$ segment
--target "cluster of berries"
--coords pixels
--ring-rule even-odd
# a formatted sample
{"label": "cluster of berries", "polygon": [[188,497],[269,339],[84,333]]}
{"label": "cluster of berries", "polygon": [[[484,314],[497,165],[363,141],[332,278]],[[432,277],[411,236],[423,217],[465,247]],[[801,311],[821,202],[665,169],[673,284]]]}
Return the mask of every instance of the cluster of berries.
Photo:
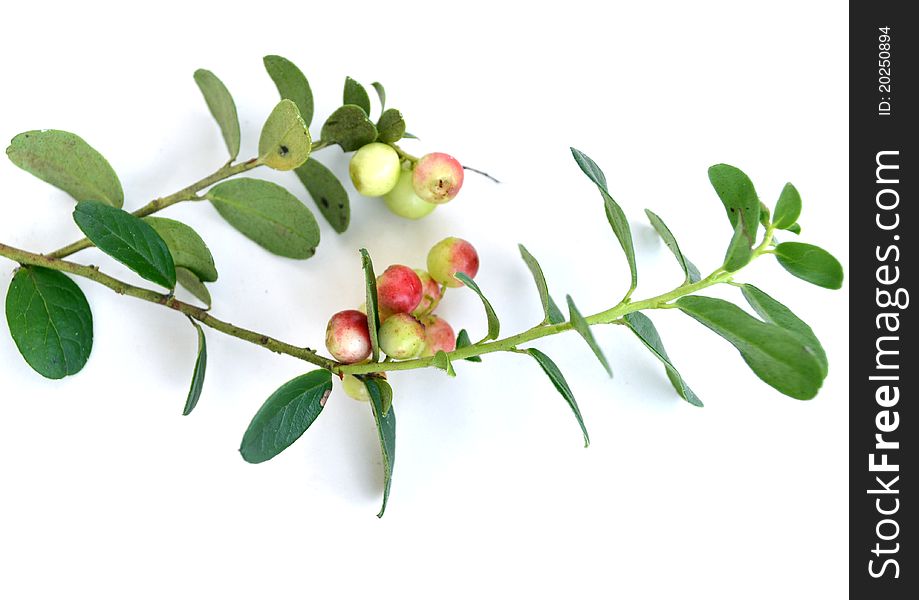
{"label": "cluster of berries", "polygon": [[429,214],[440,204],[447,203],[457,195],[461,188],[464,178],[464,167],[453,157],[444,153],[429,153],[418,159],[403,160],[395,149],[389,144],[374,142],[361,147],[353,156],[349,165],[350,177],[357,191],[364,196],[383,196],[387,207],[394,213],[407,219],[419,219]]}
{"label": "cluster of berries", "polygon": [[[447,321],[433,313],[449,287],[459,287],[463,285],[455,276],[459,271],[474,279],[479,269],[479,257],[474,247],[467,241],[454,237],[448,237],[433,246],[427,255],[427,270],[415,269],[402,265],[390,265],[376,280],[379,319],[381,324],[378,337],[380,349],[391,359],[402,360],[435,355],[438,351],[450,352],[456,348],[456,333]],[[329,321],[326,332],[326,346],[332,356],[341,363],[352,364],[367,360],[372,351],[366,307],[361,310],[344,310],[333,315]],[[344,378],[343,387],[350,396],[363,400],[369,399],[363,382],[350,375]]]}

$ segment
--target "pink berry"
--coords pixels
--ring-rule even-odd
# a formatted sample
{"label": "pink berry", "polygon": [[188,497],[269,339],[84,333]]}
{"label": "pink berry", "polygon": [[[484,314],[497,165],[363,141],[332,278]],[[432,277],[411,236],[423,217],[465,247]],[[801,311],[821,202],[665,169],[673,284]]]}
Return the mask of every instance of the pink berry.
{"label": "pink berry", "polygon": [[438,204],[446,203],[453,199],[461,189],[464,178],[464,170],[461,164],[453,157],[444,153],[435,152],[427,154],[419,159],[414,168],[412,181],[415,192],[419,198],[427,202]]}
{"label": "pink berry", "polygon": [[409,313],[417,308],[423,297],[422,281],[413,269],[403,265],[391,265],[377,279],[376,283],[377,287],[378,302],[381,315],[389,313]]}
{"label": "pink berry", "polygon": [[327,348],[334,358],[342,363],[349,364],[358,362],[367,358],[371,352],[371,345],[366,314],[356,310],[346,310],[337,313],[330,318],[326,333],[326,344]]}
{"label": "pink berry", "polygon": [[438,282],[449,287],[459,287],[464,285],[454,277],[454,273],[461,272],[472,278],[476,277],[479,267],[479,257],[474,247],[467,241],[454,237],[448,237],[434,245],[429,252],[427,259],[428,272]]}
{"label": "pink berry", "polygon": [[420,317],[428,314],[435,309],[441,299],[441,289],[440,284],[434,280],[428,272],[420,269],[415,269],[415,272],[419,277],[422,284],[422,299],[415,310],[411,314],[416,317]]}
{"label": "pink berry", "polygon": [[398,313],[389,317],[381,326],[379,332],[379,339],[380,347],[391,359],[408,359],[415,358],[423,350],[425,339],[425,327],[417,319],[406,313]]}
{"label": "pink berry", "polygon": [[422,356],[432,356],[439,351],[452,352],[456,347],[456,337],[453,329],[447,321],[435,315],[432,315],[424,319],[425,331],[425,343],[422,352]]}

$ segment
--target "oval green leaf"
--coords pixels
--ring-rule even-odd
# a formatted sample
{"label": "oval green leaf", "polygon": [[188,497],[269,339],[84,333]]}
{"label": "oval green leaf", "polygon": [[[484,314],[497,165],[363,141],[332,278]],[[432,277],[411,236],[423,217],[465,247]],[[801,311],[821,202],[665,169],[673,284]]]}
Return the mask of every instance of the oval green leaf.
{"label": "oval green leaf", "polygon": [[264,124],[260,135],[258,151],[260,161],[271,168],[276,170],[285,171],[292,170],[306,162],[311,152],[312,142],[308,127],[301,116],[297,107],[291,100],[283,99],[274,108]]}
{"label": "oval green leaf", "polygon": [[817,358],[798,336],[776,325],[758,320],[730,302],[703,296],[685,296],[675,303],[680,309],[734,345],[748,365],[759,378],[780,392],[794,398],[804,400],[813,398],[821,387],[824,377],[822,368]]}
{"label": "oval green leaf", "polygon": [[141,219],[121,209],[94,202],[79,202],[76,207],[73,214],[75,222],[88,239],[101,250],[129,268],[146,280],[156,283],[171,290],[176,286],[175,265],[166,243],[150,225]]}
{"label": "oval green leaf", "polygon": [[198,69],[194,74],[194,78],[203,95],[209,110],[218,124],[230,155],[230,161],[237,159],[240,147],[240,129],[236,106],[234,100],[226,87],[219,78],[210,71],[203,69]]}
{"label": "oval green leaf", "polygon": [[697,267],[688,259],[684,256],[673,234],[661,218],[649,209],[645,209],[645,212],[648,217],[651,224],[669,250],[672,252],[680,265],[686,277],[686,283],[695,283],[701,280],[701,274]]}
{"label": "oval green leaf", "polygon": [[525,351],[536,360],[555,387],[569,405],[581,429],[583,435],[585,448],[589,446],[589,436],[579,408],[574,396],[567,382],[556,364],[546,355],[537,349],[531,348]]}
{"label": "oval green leaf", "polygon": [[799,223],[796,223],[786,228],[786,230],[791,232],[797,235],[800,235],[801,231],[801,227]]}
{"label": "oval green leaf", "polygon": [[738,168],[725,164],[718,164],[709,168],[708,174],[711,183],[722,202],[731,225],[732,230],[736,230],[738,222],[742,222],[744,235],[752,248],[759,225],[760,202],[752,182],[746,174]]}
{"label": "oval green leaf", "polygon": [[321,139],[324,144],[337,144],[346,152],[355,151],[363,146],[376,140],[377,136],[377,130],[375,126],[368,118],[366,113],[359,107],[355,105],[344,105],[331,114],[323,125],[321,132]]}
{"label": "oval green leaf", "polygon": [[391,144],[397,142],[404,136],[406,129],[406,125],[401,112],[396,109],[392,108],[383,112],[377,124],[378,134],[377,141],[384,143]]}
{"label": "oval green leaf", "polygon": [[319,227],[311,211],[286,189],[269,181],[247,178],[237,178],[220,184],[210,189],[206,195],[223,218],[244,235],[270,252],[280,256],[297,259],[304,259],[313,256],[320,240]]}
{"label": "oval green leaf", "polygon": [[571,319],[571,324],[573,329],[578,332],[588,345],[610,377],[612,377],[613,373],[607,360],[595,339],[588,323],[578,310],[572,298],[569,294],[566,298]]}
{"label": "oval green leaf", "polygon": [[786,230],[792,227],[797,221],[800,216],[802,208],[802,203],[799,192],[791,183],[787,183],[784,187],[781,193],[775,209],[774,222],[775,227]]}
{"label": "oval green leaf", "polygon": [[725,256],[723,267],[726,271],[731,272],[737,271],[749,263],[753,255],[752,247],[746,233],[743,221],[738,220],[736,227]]}
{"label": "oval green leaf", "polygon": [[[456,340],[456,349],[458,350],[472,345],[468,333],[464,328],[458,334]],[[471,362],[475,362],[479,363],[483,361],[480,356],[470,356],[463,359]]]}
{"label": "oval green leaf", "polygon": [[461,272],[456,272],[455,278],[463,283],[469,288],[473,290],[480,298],[483,304],[486,313],[487,321],[487,334],[483,341],[497,339],[500,332],[500,323],[496,314],[491,304],[474,281],[465,274]]}
{"label": "oval green leaf", "polygon": [[206,286],[201,281],[196,274],[183,267],[176,267],[176,272],[177,282],[196,298],[205,304],[206,309],[211,309],[212,301],[210,294]]}
{"label": "oval green leaf", "polygon": [[386,94],[384,86],[379,82],[373,82],[371,85],[375,90],[378,96],[381,106],[381,110],[385,112],[386,98]]}
{"label": "oval green leaf", "polygon": [[343,92],[343,105],[355,105],[361,108],[367,116],[370,114],[370,99],[364,87],[358,82],[350,77],[346,77]]}
{"label": "oval green leaf", "polygon": [[377,429],[382,455],[384,475],[384,486],[382,506],[377,516],[381,518],[385,512],[390,493],[395,455],[395,445],[396,419],[392,407],[385,411],[386,397],[392,404],[392,390],[388,383],[383,379],[375,377],[362,377],[370,396],[370,402]]}
{"label": "oval green leaf", "polygon": [[78,286],[67,276],[57,271],[38,267],[21,267],[16,273],[8,289],[5,308],[7,321],[13,340],[25,360],[36,372],[49,379],[58,379],[78,373],[87,361],[92,349],[93,337],[92,313],[84,295]]}
{"label": "oval green leaf", "polygon": [[789,273],[801,279],[818,286],[830,289],[841,289],[844,277],[843,268],[839,261],[829,253],[821,248],[813,245],[797,242],[786,242],[775,246],[775,254],[778,261]]}
{"label": "oval green leaf", "polygon": [[275,55],[271,55],[263,57],[263,62],[266,70],[275,84],[282,99],[288,99],[295,103],[305,124],[309,126],[312,121],[314,110],[314,103],[312,91],[307,79],[300,69],[292,62],[285,58]]}
{"label": "oval green leaf", "polygon": [[189,391],[183,411],[183,416],[189,415],[196,406],[200,397],[202,391],[205,375],[207,363],[207,352],[205,335],[201,326],[194,319],[188,318],[197,331],[198,345],[198,350]]}
{"label": "oval green leaf", "polygon": [[639,312],[626,314],[623,318],[627,326],[651,352],[657,358],[664,364],[667,376],[679,396],[694,406],[702,407],[703,403],[688,385],[674,366],[669,357],[653,322],[646,316]]}
{"label": "oval green leaf", "polygon": [[365,278],[365,303],[367,312],[368,328],[370,336],[372,351],[372,361],[375,362],[379,360],[379,329],[380,325],[378,303],[378,298],[376,284],[376,277],[372,261],[368,251],[364,248],[360,248],[360,252],[362,261],[362,267]]}
{"label": "oval green leaf", "polygon": [[295,169],[296,174],[311,196],[316,203],[321,213],[337,233],[342,233],[347,230],[350,222],[350,200],[347,192],[334,173],[314,158],[309,158],[306,163]]}
{"label": "oval green leaf", "polygon": [[457,376],[449,356],[444,350],[440,350],[433,356],[433,365],[437,368],[441,369],[446,372],[449,376],[453,377]]}
{"label": "oval green leaf", "polygon": [[193,272],[201,282],[213,282],[217,280],[218,275],[212,254],[201,237],[189,226],[181,222],[166,218],[149,216],[142,219],[152,226],[167,245],[176,267],[183,267]]}
{"label": "oval green leaf", "polygon": [[273,458],[297,440],[312,424],[321,412],[332,389],[331,372],[321,369],[297,377],[278,388],[265,402],[253,418],[243,437],[240,448],[241,456],[249,463],[260,463]]}
{"label": "oval green leaf", "polygon": [[60,130],[36,130],[22,133],[14,137],[5,152],[14,164],[42,180],[66,192],[77,201],[100,202],[120,208],[124,201],[124,193],[118,177],[106,159],[77,135]]}

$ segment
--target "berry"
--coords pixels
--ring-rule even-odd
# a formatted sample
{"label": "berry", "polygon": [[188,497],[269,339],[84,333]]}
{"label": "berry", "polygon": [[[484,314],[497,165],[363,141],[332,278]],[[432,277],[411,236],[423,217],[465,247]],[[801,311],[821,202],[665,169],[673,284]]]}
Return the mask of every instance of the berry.
{"label": "berry", "polygon": [[348,396],[356,400],[367,402],[370,402],[370,395],[364,383],[354,375],[346,374],[342,380],[342,388]]}
{"label": "berry", "polygon": [[349,364],[361,361],[367,358],[371,352],[371,345],[366,314],[356,310],[344,310],[333,315],[329,321],[326,332],[326,344],[327,348],[334,358],[342,363]]}
{"label": "berry", "polygon": [[410,359],[416,357],[423,348],[425,340],[425,327],[416,319],[407,313],[397,313],[388,318],[381,326],[379,332],[379,340],[381,349],[390,357],[396,359]]}
{"label": "berry", "polygon": [[416,317],[421,317],[433,311],[440,302],[442,294],[440,285],[431,276],[428,272],[420,269],[415,269],[415,272],[419,277],[422,284],[422,299],[415,310],[411,314]]}
{"label": "berry", "polygon": [[454,277],[454,273],[461,272],[472,278],[476,277],[479,267],[479,259],[475,248],[467,241],[454,237],[448,237],[434,245],[429,252],[427,259],[428,272],[438,282],[449,287],[462,287],[462,283]]}
{"label": "berry", "polygon": [[381,317],[393,313],[408,313],[416,309],[423,297],[422,283],[415,271],[405,265],[391,265],[376,279],[378,301]]}
{"label": "berry", "polygon": [[418,160],[414,167],[413,174],[413,187],[415,192],[421,200],[436,204],[446,203],[453,199],[460,190],[464,179],[464,170],[461,164],[453,157],[444,153],[429,153]]}
{"label": "berry", "polygon": [[438,205],[421,200],[415,192],[412,184],[413,176],[411,171],[403,170],[395,187],[384,196],[386,206],[396,215],[409,219],[419,219],[431,213]]}
{"label": "berry", "polygon": [[439,351],[452,352],[456,347],[456,337],[454,331],[448,322],[436,315],[432,315],[424,320],[425,330],[425,341],[421,356],[432,356]]}
{"label": "berry", "polygon": [[397,153],[390,145],[375,142],[365,145],[355,152],[350,162],[349,171],[352,182],[359,193],[366,196],[381,196],[391,191],[398,181],[401,170],[401,161]]}

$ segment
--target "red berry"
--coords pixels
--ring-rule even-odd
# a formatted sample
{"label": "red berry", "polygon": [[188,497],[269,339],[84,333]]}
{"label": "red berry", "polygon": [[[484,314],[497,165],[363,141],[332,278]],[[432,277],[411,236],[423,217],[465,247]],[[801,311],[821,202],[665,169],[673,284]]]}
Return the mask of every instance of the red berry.
{"label": "red berry", "polygon": [[367,317],[364,313],[356,310],[344,310],[333,315],[329,321],[326,332],[326,344],[327,348],[334,358],[342,363],[349,364],[358,362],[367,358],[371,352],[371,345]]}
{"label": "red berry", "polygon": [[425,341],[421,356],[432,356],[439,351],[452,352],[456,347],[456,337],[453,329],[447,321],[435,315],[431,316],[423,320],[425,327]]}
{"label": "red berry", "polygon": [[464,170],[461,164],[453,157],[444,153],[434,152],[421,157],[415,165],[413,171],[413,187],[419,199],[436,204],[443,204],[453,199],[461,189],[464,178]]}
{"label": "red berry", "polygon": [[423,297],[422,281],[413,269],[403,265],[391,265],[377,279],[376,283],[377,287],[378,302],[381,314],[394,313],[409,313],[417,308]]}
{"label": "red berry", "polygon": [[428,272],[420,269],[415,269],[416,274],[418,274],[422,284],[422,299],[415,310],[412,312],[413,316],[419,317],[428,314],[435,309],[441,299],[442,294],[440,284],[432,278]]}
{"label": "red berry", "polygon": [[453,276],[456,272],[461,272],[472,278],[476,277],[479,267],[479,257],[474,247],[467,241],[454,237],[448,237],[434,245],[429,252],[427,259],[428,272],[437,281],[449,287],[459,287],[463,284]]}

